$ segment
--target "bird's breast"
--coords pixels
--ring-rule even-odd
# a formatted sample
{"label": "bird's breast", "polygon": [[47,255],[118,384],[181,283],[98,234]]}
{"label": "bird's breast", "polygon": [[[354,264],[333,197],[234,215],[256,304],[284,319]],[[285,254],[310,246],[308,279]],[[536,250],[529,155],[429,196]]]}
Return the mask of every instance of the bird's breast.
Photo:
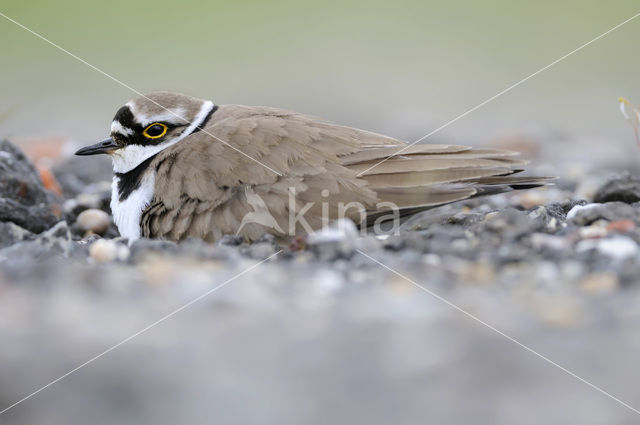
{"label": "bird's breast", "polygon": [[114,175],[112,183],[112,187],[111,208],[114,221],[121,235],[129,240],[129,243],[140,238],[141,234],[140,222],[143,211],[150,203],[154,195],[155,175],[154,171],[150,170],[141,176],[133,189],[122,192],[124,175]]}

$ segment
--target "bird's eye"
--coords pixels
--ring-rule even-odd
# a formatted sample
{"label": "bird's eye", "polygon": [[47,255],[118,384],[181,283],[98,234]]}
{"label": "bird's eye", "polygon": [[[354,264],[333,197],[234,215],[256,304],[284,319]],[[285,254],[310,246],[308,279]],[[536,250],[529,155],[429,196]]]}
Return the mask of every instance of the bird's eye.
{"label": "bird's eye", "polygon": [[162,137],[166,134],[167,130],[167,125],[160,123],[153,123],[148,126],[144,129],[143,134],[146,138],[152,139],[156,139]]}

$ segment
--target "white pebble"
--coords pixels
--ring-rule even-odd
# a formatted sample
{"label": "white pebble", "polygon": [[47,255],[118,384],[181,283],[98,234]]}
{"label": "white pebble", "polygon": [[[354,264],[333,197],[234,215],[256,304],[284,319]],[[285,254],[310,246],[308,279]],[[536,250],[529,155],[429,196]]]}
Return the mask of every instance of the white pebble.
{"label": "white pebble", "polygon": [[579,252],[595,249],[604,255],[612,258],[612,259],[620,261],[633,256],[637,255],[639,248],[637,244],[631,239],[627,237],[612,237],[614,238],[602,239],[589,239],[581,241],[576,245],[576,250]]}
{"label": "white pebble", "polygon": [[348,219],[338,219],[328,226],[310,234],[307,241],[311,244],[316,244],[347,241],[356,239],[358,236],[358,230],[354,222]]}
{"label": "white pebble", "polygon": [[127,260],[130,254],[129,248],[126,245],[120,244],[112,240],[103,239],[99,239],[92,244],[89,249],[89,252],[92,259],[100,263],[118,260],[123,261]]}
{"label": "white pebble", "polygon": [[567,214],[566,218],[569,220],[573,219],[577,214],[579,211],[591,209],[603,204],[594,203],[590,203],[592,204],[581,205],[577,205],[572,208],[571,209]]}
{"label": "white pebble", "polygon": [[91,231],[97,234],[102,234],[107,231],[110,225],[110,217],[106,212],[96,209],[87,209],[79,214],[76,220],[76,222],[83,231]]}
{"label": "white pebble", "polygon": [[77,200],[78,204],[90,208],[98,208],[101,203],[101,198],[98,194],[86,193],[82,193],[77,195],[75,199]]}
{"label": "white pebble", "polygon": [[72,212],[79,204],[77,200],[72,198],[73,199],[69,199],[64,202],[62,207],[64,212],[68,214]]}
{"label": "white pebble", "polygon": [[605,237],[608,233],[606,227],[595,225],[590,226],[579,228],[579,234],[581,239],[592,239],[601,238]]}
{"label": "white pebble", "polygon": [[599,242],[597,249],[602,253],[615,259],[621,260],[636,255],[638,251],[638,246],[632,239],[625,237],[617,237],[609,239],[604,239]]}

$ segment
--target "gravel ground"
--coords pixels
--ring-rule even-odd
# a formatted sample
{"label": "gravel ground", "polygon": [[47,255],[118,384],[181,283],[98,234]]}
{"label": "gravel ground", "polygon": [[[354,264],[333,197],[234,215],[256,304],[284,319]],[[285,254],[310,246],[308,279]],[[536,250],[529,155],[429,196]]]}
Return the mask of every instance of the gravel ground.
{"label": "gravel ground", "polygon": [[[231,237],[214,246],[195,240],[180,244],[142,239],[129,247],[118,238],[108,214],[110,168],[80,166],[75,158],[53,168],[63,194],[41,196],[40,182],[8,143],[0,148],[5,173],[39,195],[28,199],[0,190],[0,195],[34,215],[43,214],[49,224],[43,233],[37,224],[3,215],[0,230],[0,410],[128,338],[135,337],[1,415],[6,424],[117,423],[158,424],[242,423],[285,424],[365,423],[618,424],[638,423],[638,414],[624,404],[640,409],[640,370],[634,366],[639,356],[640,179],[605,168],[565,176],[554,185],[539,189],[472,200],[428,211],[405,222],[401,234],[386,238],[353,236],[350,232],[337,230],[283,251],[267,236],[250,245]],[[52,228],[48,211],[57,211],[60,219]]]}

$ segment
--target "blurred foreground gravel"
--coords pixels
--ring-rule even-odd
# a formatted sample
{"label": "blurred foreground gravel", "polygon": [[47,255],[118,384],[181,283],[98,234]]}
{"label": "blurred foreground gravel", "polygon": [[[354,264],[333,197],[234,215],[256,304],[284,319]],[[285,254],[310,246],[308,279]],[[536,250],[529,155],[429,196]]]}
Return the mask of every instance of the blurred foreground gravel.
{"label": "blurred foreground gravel", "polygon": [[[8,424],[178,424],[460,423],[465,424],[637,424],[639,415],[495,331],[504,333],[635,408],[640,408],[640,308],[640,204],[632,193],[640,193],[640,184],[633,176],[604,169],[562,178],[554,186],[460,203],[422,213],[405,223],[400,235],[385,238],[353,236],[348,230],[335,230],[282,253],[269,236],[249,245],[230,237],[215,247],[196,240],[179,244],[142,240],[127,248],[109,223],[100,223],[102,210],[108,211],[109,169],[77,167],[73,160],[54,169],[64,195],[49,199],[53,211],[58,207],[61,221],[39,235],[10,220],[0,224],[0,411],[141,330],[146,331],[1,415],[0,422]],[[103,237],[87,232],[88,215],[104,226]],[[157,321],[196,299],[191,305],[152,327]],[[469,317],[434,294],[479,319]],[[82,175],[89,168],[96,175]]]}

